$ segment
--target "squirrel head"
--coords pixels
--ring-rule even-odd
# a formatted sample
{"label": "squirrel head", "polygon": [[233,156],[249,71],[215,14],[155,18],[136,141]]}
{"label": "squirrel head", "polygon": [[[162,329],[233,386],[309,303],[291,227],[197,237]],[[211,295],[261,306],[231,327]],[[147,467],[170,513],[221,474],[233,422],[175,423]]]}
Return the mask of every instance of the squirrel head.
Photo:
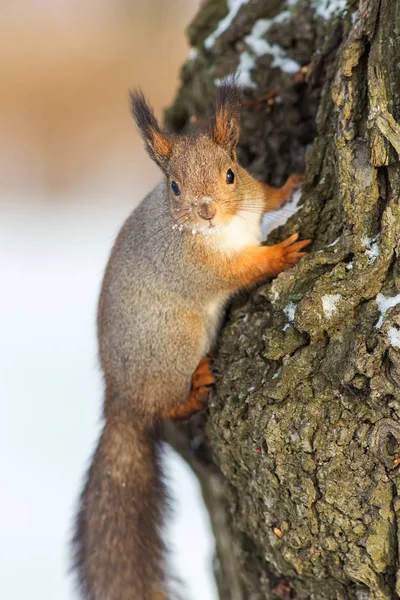
{"label": "squirrel head", "polygon": [[234,83],[227,82],[218,87],[216,111],[207,129],[199,132],[179,135],[167,133],[160,128],[153,111],[141,91],[130,92],[131,110],[150,156],[158,165],[164,173],[172,211],[178,224],[196,230],[212,229],[223,224],[227,224],[240,208],[240,199],[243,195],[245,183],[240,186],[240,171],[236,156],[236,148],[240,133],[240,114],[239,91]]}

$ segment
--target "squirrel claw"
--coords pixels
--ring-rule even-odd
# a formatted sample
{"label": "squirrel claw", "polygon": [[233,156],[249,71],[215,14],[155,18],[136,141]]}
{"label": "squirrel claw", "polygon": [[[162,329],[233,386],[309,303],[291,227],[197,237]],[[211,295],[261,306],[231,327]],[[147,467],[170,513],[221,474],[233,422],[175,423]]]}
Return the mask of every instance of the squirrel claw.
{"label": "squirrel claw", "polygon": [[287,204],[292,198],[294,192],[302,186],[304,182],[304,175],[297,173],[292,173],[287,179],[285,184],[281,190],[285,190],[285,196],[283,200],[280,205],[281,208]]}
{"label": "squirrel claw", "polygon": [[215,377],[213,371],[213,359],[209,357],[205,357],[200,361],[198,366],[193,374],[192,379],[192,392],[197,392],[204,391],[204,388],[208,388],[211,389],[215,382]]}
{"label": "squirrel claw", "polygon": [[201,410],[207,407],[209,394],[214,386],[216,378],[216,370],[213,366],[213,358],[207,356],[201,360],[192,377],[192,390],[191,394],[194,398],[198,406],[198,410]]}
{"label": "squirrel claw", "polygon": [[302,174],[296,173],[292,173],[288,178],[286,183],[290,185],[293,191],[298,188],[302,186],[304,182],[304,175]]}
{"label": "squirrel claw", "polygon": [[277,249],[280,256],[280,261],[281,265],[280,270],[285,270],[295,265],[301,258],[307,254],[306,252],[302,252],[301,250],[310,244],[312,240],[311,239],[298,241],[298,233],[294,233],[285,240],[279,244],[277,244]]}
{"label": "squirrel claw", "polygon": [[202,411],[207,408],[209,394],[215,383],[215,377],[213,371],[213,360],[209,357],[204,357],[199,363],[192,376],[192,384],[190,393],[188,399],[183,403],[177,406],[162,412],[161,417],[171,419],[177,422],[184,422],[197,413]]}

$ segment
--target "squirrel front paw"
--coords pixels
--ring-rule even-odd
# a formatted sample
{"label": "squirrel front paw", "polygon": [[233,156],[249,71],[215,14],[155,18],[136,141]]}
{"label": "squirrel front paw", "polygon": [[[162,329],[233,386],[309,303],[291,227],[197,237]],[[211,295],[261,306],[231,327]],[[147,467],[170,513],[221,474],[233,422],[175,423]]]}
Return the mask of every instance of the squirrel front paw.
{"label": "squirrel front paw", "polygon": [[282,242],[270,247],[265,247],[269,250],[267,259],[273,267],[276,274],[277,274],[292,267],[299,262],[299,260],[307,253],[300,251],[312,242],[309,240],[298,241],[298,233],[295,233]]}

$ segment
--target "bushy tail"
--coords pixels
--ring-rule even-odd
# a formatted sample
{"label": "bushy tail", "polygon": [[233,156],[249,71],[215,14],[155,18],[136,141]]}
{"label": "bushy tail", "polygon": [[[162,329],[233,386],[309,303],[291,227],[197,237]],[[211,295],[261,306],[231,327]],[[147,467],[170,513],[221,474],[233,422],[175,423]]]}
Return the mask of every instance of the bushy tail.
{"label": "bushy tail", "polygon": [[162,515],[165,503],[163,485],[160,470],[159,446],[153,433],[141,431],[131,424],[115,419],[105,425],[92,461],[82,495],[74,539],[75,561],[83,598],[87,600],[166,600],[164,565],[164,549],[160,535]]}

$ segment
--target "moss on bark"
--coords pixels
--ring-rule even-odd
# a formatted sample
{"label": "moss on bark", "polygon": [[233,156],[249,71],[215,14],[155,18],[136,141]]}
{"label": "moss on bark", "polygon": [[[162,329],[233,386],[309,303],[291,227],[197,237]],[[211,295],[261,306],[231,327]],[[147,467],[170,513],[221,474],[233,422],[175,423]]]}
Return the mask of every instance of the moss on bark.
{"label": "moss on bark", "polygon": [[[233,305],[219,342],[219,366],[223,374],[210,401],[209,417],[168,434],[198,473],[216,533],[218,557],[217,569],[221,598],[237,600],[267,598],[389,600],[400,596],[398,560],[400,425],[400,304],[387,310],[380,322],[377,294],[393,297],[400,293],[400,135],[400,6],[388,0],[350,1],[345,11],[332,11],[327,21],[320,16],[324,7],[344,4],[325,0],[273,1],[254,0],[243,4],[230,26],[207,52],[203,43],[228,11],[225,1],[209,0],[188,31],[198,54],[183,67],[181,88],[166,120],[174,130],[188,129],[212,111],[216,79],[235,70],[247,48],[245,39],[259,19],[272,19],[286,10],[284,17],[275,19],[266,33],[269,44],[279,44],[286,56],[307,68],[307,80],[271,66],[273,59],[268,53],[256,59],[252,77],[255,87],[244,91],[244,102],[265,95],[276,100],[257,112],[249,103],[243,115],[239,154],[242,164],[260,178],[279,185],[289,172],[306,169],[301,209],[282,227],[272,233],[267,243],[273,243],[296,231],[314,240],[309,255],[297,266]],[[288,320],[287,307],[295,309],[293,320]]]}

